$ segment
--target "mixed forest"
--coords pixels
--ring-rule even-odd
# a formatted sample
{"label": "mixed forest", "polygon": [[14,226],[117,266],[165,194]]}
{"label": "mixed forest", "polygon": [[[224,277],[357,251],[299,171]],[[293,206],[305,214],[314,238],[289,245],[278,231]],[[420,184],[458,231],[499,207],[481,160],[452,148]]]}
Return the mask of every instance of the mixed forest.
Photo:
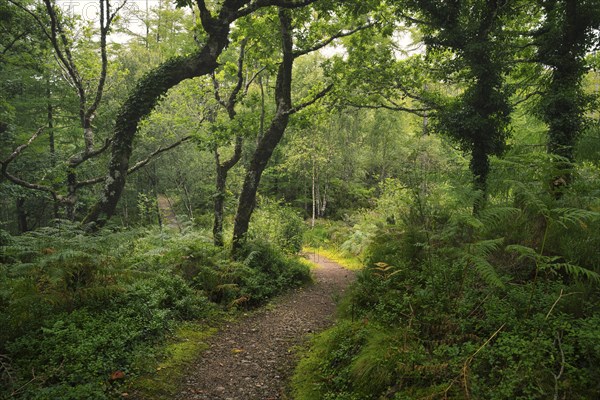
{"label": "mixed forest", "polygon": [[298,352],[300,360],[290,386],[290,398],[308,400],[431,399],[592,399],[600,397],[600,4],[597,0],[175,0],[118,1],[0,0],[0,399],[117,399],[165,358],[166,345],[181,335],[199,335],[198,327],[262,305],[288,289],[310,283],[310,268],[301,251],[317,251],[359,267],[355,282],[340,301],[338,321]]}

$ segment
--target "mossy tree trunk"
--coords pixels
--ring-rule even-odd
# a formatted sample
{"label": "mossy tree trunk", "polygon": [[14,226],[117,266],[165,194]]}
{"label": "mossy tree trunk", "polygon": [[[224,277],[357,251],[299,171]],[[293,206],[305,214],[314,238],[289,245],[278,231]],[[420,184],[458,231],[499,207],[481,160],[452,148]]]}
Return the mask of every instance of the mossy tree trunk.
{"label": "mossy tree trunk", "polygon": [[161,98],[170,89],[184,80],[208,74],[214,71],[218,67],[217,58],[228,44],[229,24],[234,19],[234,10],[225,10],[225,4],[218,18],[212,17],[207,9],[201,10],[203,25],[207,33],[206,41],[198,51],[188,56],[176,57],[167,61],[148,73],[141,79],[120,109],[116,119],[112,145],[112,154],[103,192],[98,202],[94,205],[85,219],[84,223],[94,222],[102,226],[114,213],[126,182],[133,142],[140,121],[150,114]]}
{"label": "mossy tree trunk", "polygon": [[253,2],[249,0],[224,0],[217,13],[213,15],[204,0],[196,0],[201,22],[206,33],[201,48],[191,55],[176,57],[165,62],[145,75],[138,83],[118,112],[112,142],[112,152],[107,175],[104,180],[104,188],[98,202],[93,206],[82,223],[94,223],[98,226],[102,225],[113,216],[124,188],[129,170],[129,161],[132,151],[133,141],[140,121],[149,115],[166,92],[184,80],[205,75],[215,71],[218,65],[217,59],[229,42],[230,24],[238,19],[249,15],[262,7],[277,6],[287,8],[305,7],[317,0],[265,0]]}
{"label": "mossy tree trunk", "polygon": [[541,116],[548,126],[547,152],[559,157],[556,162],[556,175],[551,178],[551,190],[559,198],[563,187],[568,186],[572,180],[571,172],[575,146],[585,124],[584,115],[586,106],[590,100],[583,91],[582,82],[586,69],[585,55],[593,46],[596,35],[593,30],[600,25],[600,6],[575,0],[555,0],[542,2],[545,14],[544,23],[535,36],[539,61],[550,68],[551,76],[540,105]]}

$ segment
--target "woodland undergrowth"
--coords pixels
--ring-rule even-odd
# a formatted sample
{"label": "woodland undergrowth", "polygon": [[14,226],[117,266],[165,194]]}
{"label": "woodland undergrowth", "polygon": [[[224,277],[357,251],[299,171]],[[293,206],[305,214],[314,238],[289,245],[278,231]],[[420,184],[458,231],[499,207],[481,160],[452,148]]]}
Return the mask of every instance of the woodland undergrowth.
{"label": "woodland undergrowth", "polygon": [[365,267],[343,301],[338,324],[315,338],[297,368],[293,383],[295,398],[299,400],[440,399],[592,399],[600,392],[600,312],[598,308],[600,267],[600,196],[597,165],[583,163],[577,167],[575,183],[558,198],[548,190],[546,177],[552,176],[553,160],[542,154],[513,155],[501,161],[495,159],[488,206],[476,216],[469,207],[475,194],[460,190],[460,182],[435,173],[419,171],[420,178],[410,182],[388,182],[377,209],[346,223],[323,223],[307,235],[312,246],[325,245],[362,257]]}
{"label": "woodland undergrowth", "polygon": [[[245,310],[261,304],[284,290],[309,280],[309,268],[290,253],[261,240],[249,240],[236,262],[230,258],[228,249],[212,246],[210,236],[200,230],[188,229],[182,233],[153,229],[107,230],[91,235],[81,230],[76,224],[57,220],[53,226],[18,236],[12,236],[0,230],[0,396],[4,399],[104,399],[121,397],[133,380],[155,370],[161,359],[170,356],[164,341],[200,321],[209,324],[230,310]],[[283,242],[293,242],[295,233],[302,235],[291,223],[287,228],[288,236],[279,238]],[[259,230],[268,226],[257,220],[254,235],[261,237]]]}

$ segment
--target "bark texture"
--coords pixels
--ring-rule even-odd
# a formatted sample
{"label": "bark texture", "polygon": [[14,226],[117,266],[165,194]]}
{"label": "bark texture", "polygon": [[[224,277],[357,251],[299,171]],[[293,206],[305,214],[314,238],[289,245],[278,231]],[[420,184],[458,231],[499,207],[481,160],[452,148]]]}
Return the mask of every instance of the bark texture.
{"label": "bark texture", "polygon": [[256,195],[262,174],[275,148],[280,141],[287,127],[292,110],[291,91],[293,60],[294,62],[291,19],[287,10],[279,9],[280,30],[282,41],[282,61],[278,69],[275,92],[276,106],[276,112],[268,128],[258,142],[257,147],[248,166],[239,200],[234,226],[233,239],[233,254],[237,253],[242,245],[249,226],[250,219],[255,206]]}
{"label": "bark texture", "polygon": [[95,222],[101,225],[113,215],[125,185],[134,138],[140,121],[152,111],[162,96],[170,89],[184,80],[208,74],[217,68],[217,58],[228,43],[229,21],[219,21],[220,24],[214,23],[214,30],[209,33],[205,45],[198,51],[190,56],[173,58],[169,60],[150,72],[142,78],[121,108],[117,116],[112,145],[112,154],[102,196],[86,217],[84,223]]}

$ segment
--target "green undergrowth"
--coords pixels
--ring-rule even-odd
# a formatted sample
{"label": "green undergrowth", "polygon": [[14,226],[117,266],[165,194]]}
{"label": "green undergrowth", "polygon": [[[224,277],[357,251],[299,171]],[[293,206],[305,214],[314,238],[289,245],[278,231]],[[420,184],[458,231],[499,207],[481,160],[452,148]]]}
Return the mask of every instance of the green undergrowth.
{"label": "green undergrowth", "polygon": [[203,350],[208,349],[207,340],[217,332],[217,328],[203,324],[189,322],[180,324],[164,346],[163,354],[158,362],[150,362],[148,367],[155,370],[135,379],[123,388],[128,398],[151,400],[156,400],[174,397],[178,392],[180,382],[187,372],[187,369]]}
{"label": "green undergrowth", "polygon": [[343,267],[350,270],[359,270],[363,268],[363,263],[359,259],[354,256],[349,255],[339,251],[335,249],[322,247],[315,248],[313,247],[304,247],[301,251],[305,254],[314,254],[322,256],[327,258],[339,264]]}
{"label": "green undergrowth", "polygon": [[600,394],[600,300],[598,288],[600,276],[600,213],[597,189],[582,181],[558,199],[547,192],[541,181],[519,177],[520,181],[491,182],[502,188],[502,196],[490,198],[488,206],[475,216],[470,208],[459,206],[472,203],[451,192],[436,192],[436,186],[431,182],[426,192],[397,192],[404,197],[382,212],[393,212],[395,221],[379,227],[369,238],[363,253],[365,264],[340,305],[340,319],[336,325],[315,337],[299,363],[292,382],[295,400],[457,399],[530,400],[555,398],[590,399]]}
{"label": "green undergrowth", "polygon": [[214,321],[222,318],[224,312],[248,310],[261,305],[288,288],[300,285],[310,280],[309,268],[295,257],[269,244],[256,240],[248,241],[238,260],[231,260],[228,250],[213,246],[208,235],[201,231],[190,230],[182,234],[157,230],[105,231],[92,235],[65,221],[58,221],[56,225],[19,236],[0,231],[0,368],[0,399],[107,399],[120,397],[137,378],[156,393],[172,391],[173,379],[202,346],[202,340],[209,333],[199,321]]}

